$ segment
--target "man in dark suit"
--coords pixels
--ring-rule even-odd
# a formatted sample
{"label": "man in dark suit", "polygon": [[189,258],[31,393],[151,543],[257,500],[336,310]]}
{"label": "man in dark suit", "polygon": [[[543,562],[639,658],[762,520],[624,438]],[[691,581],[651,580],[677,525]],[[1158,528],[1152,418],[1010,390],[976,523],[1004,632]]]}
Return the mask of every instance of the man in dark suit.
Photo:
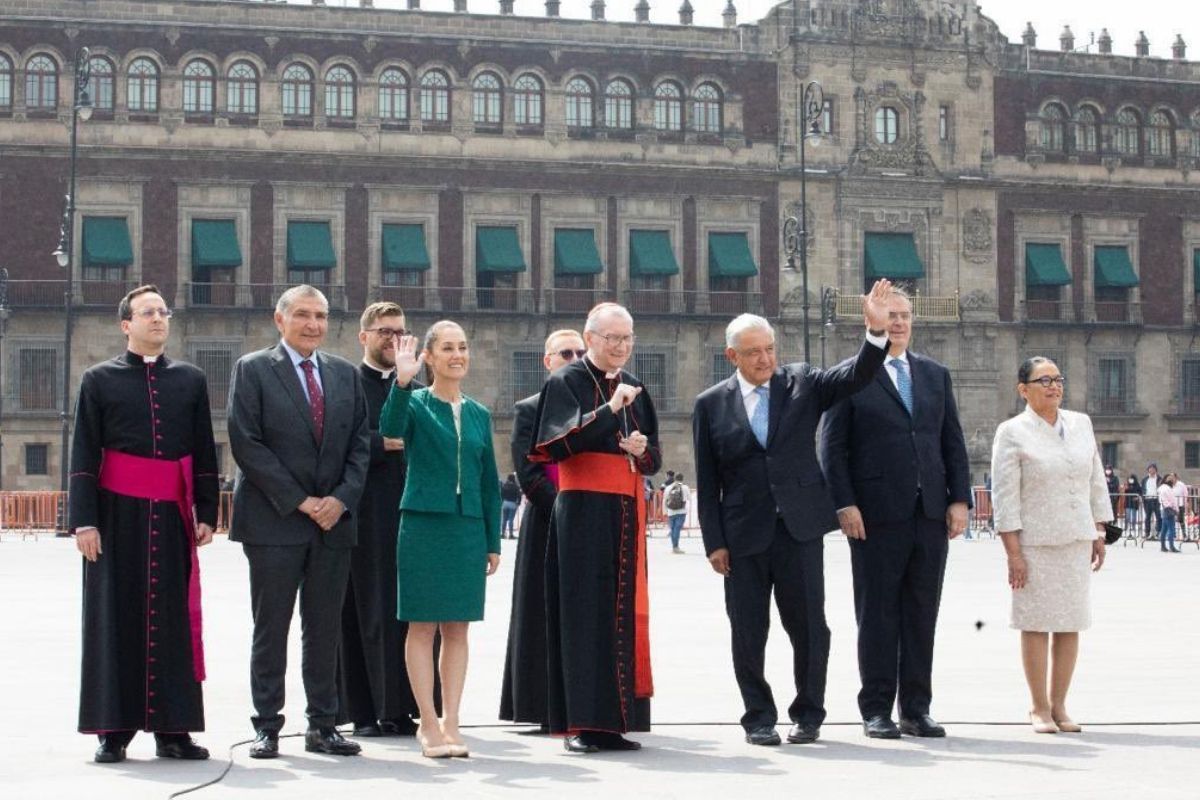
{"label": "man in dark suit", "polygon": [[355,516],[370,460],[370,438],[364,391],[355,366],[343,359],[318,351],[328,330],[328,302],[319,290],[303,284],[282,293],[273,316],[282,338],[277,346],[243,356],[235,365],[230,390],[227,421],[232,453],[239,467],[234,493],[230,540],[241,542],[249,563],[254,632],[251,659],[251,690],[256,713],[252,720],[257,736],[249,754],[256,759],[278,756],[278,735],[282,726],[288,631],[298,591],[303,625],[302,665],[309,725],[304,744],[307,751],[344,755],[357,755],[360,746],[343,738],[334,727],[338,715],[337,654],[351,552],[357,541]]}
{"label": "man in dark suit", "polygon": [[751,745],[778,745],[777,709],[763,670],[773,590],[783,625],[792,643],[796,696],[787,711],[793,723],[787,738],[792,744],[816,741],[825,715],[824,694],[830,635],[824,616],[823,535],[836,527],[836,516],[815,455],[814,436],[822,413],[835,402],[868,385],[884,360],[887,343],[884,331],[889,283],[881,280],[863,301],[868,333],[858,357],[825,372],[802,363],[777,367],[772,326],[761,317],[744,313],[726,328],[726,356],[736,368],[735,376],[704,391],[696,400],[693,416],[699,518],[706,552],[713,569],[723,576],[735,674],[745,707],[741,722]]}
{"label": "man in dark suit", "polygon": [[[968,456],[947,368],[933,360],[907,351],[912,331],[912,305],[906,294],[896,289],[888,303],[889,358],[870,387],[830,409],[821,427],[821,462],[838,510],[839,523],[851,547],[861,685],[858,702],[868,738],[897,738],[902,734],[924,737],[943,737],[946,731],[930,717],[932,663],[936,623],[949,540],[966,530],[970,491]],[[900,728],[890,716],[898,697]]]}

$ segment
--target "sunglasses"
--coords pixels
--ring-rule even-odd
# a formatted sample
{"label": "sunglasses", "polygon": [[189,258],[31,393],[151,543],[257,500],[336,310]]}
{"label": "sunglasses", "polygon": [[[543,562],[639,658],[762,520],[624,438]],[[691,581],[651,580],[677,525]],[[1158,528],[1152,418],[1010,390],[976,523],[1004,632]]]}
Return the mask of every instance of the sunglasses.
{"label": "sunglasses", "polygon": [[557,355],[565,361],[569,361],[578,358],[583,358],[587,351],[586,349],[563,349],[557,351]]}

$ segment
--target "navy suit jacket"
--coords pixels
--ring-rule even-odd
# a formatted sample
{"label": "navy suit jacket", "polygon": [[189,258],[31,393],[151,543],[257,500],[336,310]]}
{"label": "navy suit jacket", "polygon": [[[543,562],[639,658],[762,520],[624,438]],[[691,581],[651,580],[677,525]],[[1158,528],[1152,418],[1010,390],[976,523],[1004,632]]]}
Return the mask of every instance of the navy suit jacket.
{"label": "navy suit jacket", "polygon": [[871,384],[885,357],[885,350],[864,341],[858,356],[826,371],[801,363],[778,367],[769,383],[769,427],[766,447],[761,446],[751,430],[736,374],[698,395],[693,414],[693,431],[696,466],[696,492],[700,524],[707,554],[726,547],[734,557],[762,553],[770,547],[778,518],[782,517],[791,536],[799,542],[818,538],[837,527],[835,509],[818,463],[814,440],[821,414],[830,406]]}
{"label": "navy suit jacket", "polygon": [[826,414],[821,427],[821,463],[837,509],[857,505],[866,525],[894,523],[913,518],[919,487],[924,515],[930,519],[943,519],[949,502],[971,502],[969,463],[948,369],[934,360],[908,351],[907,356],[913,381],[913,414],[906,410],[887,370],[881,368],[869,388],[836,405]]}

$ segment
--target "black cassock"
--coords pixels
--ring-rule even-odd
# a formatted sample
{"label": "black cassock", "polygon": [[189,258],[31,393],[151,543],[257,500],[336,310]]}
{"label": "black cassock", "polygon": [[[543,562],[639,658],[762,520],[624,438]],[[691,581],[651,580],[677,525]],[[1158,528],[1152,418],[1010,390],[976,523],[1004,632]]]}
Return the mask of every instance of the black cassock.
{"label": "black cassock", "polygon": [[418,714],[407,675],[404,650],[408,624],[397,620],[397,545],[400,500],[404,489],[406,469],[405,451],[385,451],[379,428],[380,412],[393,382],[392,373],[385,375],[365,363],[360,365],[371,430],[371,461],[358,513],[358,543],[351,553],[350,577],[343,609],[341,658],[339,663],[340,723],[368,724],[380,720],[394,720]]}
{"label": "black cassock", "polygon": [[548,722],[547,701],[546,602],[546,555],[551,520],[557,489],[544,464],[530,461],[528,456],[532,448],[539,396],[535,395],[515,404],[515,415],[511,443],[512,458],[519,485],[530,502],[522,518],[513,579],[512,605],[499,718],[516,722],[543,724]]}
{"label": "black cassock", "polygon": [[149,364],[139,355],[129,353],[89,368],[83,375],[76,411],[70,470],[69,528],[95,526],[100,532],[102,553],[96,562],[83,561],[83,640],[79,732],[90,733],[143,730],[166,733],[204,730],[202,690],[195,674],[188,597],[193,549],[178,504],[116,494],[98,485],[104,449],[139,457],[175,461],[191,455],[196,522],[217,525],[218,476],[206,381],[203,372],[192,365],[161,357]]}
{"label": "black cassock", "polygon": [[[654,474],[661,466],[656,414],[650,396],[644,389],[630,405],[614,416],[606,404],[619,382],[642,387],[642,383],[624,370],[610,380],[586,358],[562,367],[549,378],[540,396],[532,455],[535,460],[559,463],[559,491],[554,507],[546,561],[548,716],[551,733],[646,731],[650,725],[650,686],[636,687],[643,674],[649,680],[648,611],[639,622],[634,587],[645,582],[644,561],[638,558],[640,538],[644,558],[644,541],[638,529],[639,507],[644,510],[641,475]],[[619,472],[634,469],[635,495],[567,488],[571,457],[592,454],[621,456],[610,469]],[[618,447],[618,437],[638,430],[648,438],[647,451],[632,463]]]}

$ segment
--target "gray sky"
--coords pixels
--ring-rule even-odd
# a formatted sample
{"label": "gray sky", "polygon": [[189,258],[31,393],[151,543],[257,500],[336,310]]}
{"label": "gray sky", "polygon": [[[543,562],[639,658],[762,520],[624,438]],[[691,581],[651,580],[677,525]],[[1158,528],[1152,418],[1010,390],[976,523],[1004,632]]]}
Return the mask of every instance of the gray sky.
{"label": "gray sky", "polygon": [[[1110,0],[989,0],[983,4],[984,12],[998,23],[1002,32],[1012,41],[1018,41],[1026,21],[1031,21],[1039,35],[1039,46],[1043,49],[1058,49],[1058,37],[1064,24],[1070,24],[1079,47],[1088,43],[1091,33],[1098,34],[1106,26],[1114,40],[1114,52],[1131,55],[1139,30],[1145,30],[1150,41],[1152,56],[1168,58],[1175,34],[1182,34],[1189,45],[1189,59],[1200,60],[1200,4],[1194,0],[1144,0],[1137,2]],[[692,0],[698,25],[719,26],[726,0]],[[779,0],[734,0],[741,22],[753,22],[761,18]],[[652,22],[668,23],[677,21],[677,9],[683,0],[650,0]],[[636,0],[607,0],[607,17],[611,20],[632,20]],[[591,0],[562,0],[562,15],[568,17],[585,18],[590,15]],[[532,16],[544,16],[544,0],[515,0],[516,14]],[[495,13],[499,0],[469,0],[470,11]],[[453,0],[422,0],[423,10],[452,11]],[[404,8],[406,0],[375,0],[376,7]],[[326,0],[331,5],[357,5],[357,0]],[[310,0],[288,0],[304,4]]]}

